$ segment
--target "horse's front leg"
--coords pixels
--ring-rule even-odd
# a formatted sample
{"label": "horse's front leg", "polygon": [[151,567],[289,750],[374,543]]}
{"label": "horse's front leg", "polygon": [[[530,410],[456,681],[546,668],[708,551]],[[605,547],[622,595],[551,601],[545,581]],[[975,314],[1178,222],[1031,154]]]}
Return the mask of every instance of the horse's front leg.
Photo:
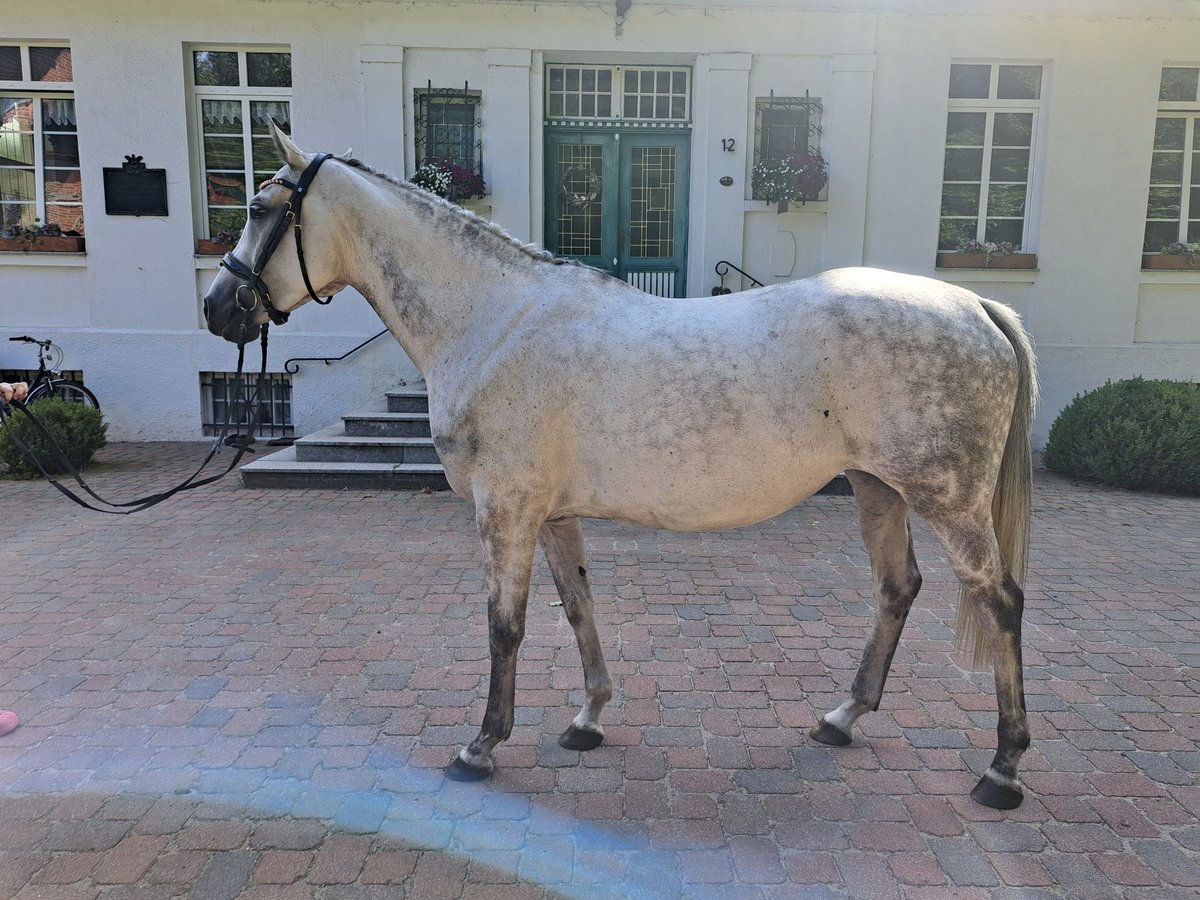
{"label": "horse's front leg", "polygon": [[545,523],[540,532],[540,539],[568,620],[575,633],[584,672],[585,700],[582,709],[559,739],[560,745],[567,749],[582,750],[594,749],[603,741],[604,731],[599,722],[599,714],[612,695],[612,685],[602,652],[595,623],[593,600],[588,582],[583,537],[579,520],[573,518]]}
{"label": "horse's front leg", "polygon": [[537,531],[540,523],[519,509],[492,501],[477,504],[477,523],[483,546],[488,600],[489,641],[491,662],[490,684],[487,705],[480,734],[451,762],[447,775],[455,780],[475,780],[487,777],[494,769],[493,749],[510,735],[514,719],[515,682],[518,651],[524,635],[526,610]]}

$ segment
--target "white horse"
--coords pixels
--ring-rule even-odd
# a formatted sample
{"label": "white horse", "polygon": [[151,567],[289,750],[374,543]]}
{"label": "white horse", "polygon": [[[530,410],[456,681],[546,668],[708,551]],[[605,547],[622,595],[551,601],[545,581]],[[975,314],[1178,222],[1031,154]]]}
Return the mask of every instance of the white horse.
{"label": "white horse", "polygon": [[[761,521],[795,506],[843,470],[853,486],[872,569],[878,613],[848,700],[822,718],[810,734],[827,744],[848,744],[855,719],[879,706],[892,655],[921,580],[912,548],[907,511],[919,513],[943,544],[960,583],[959,636],[973,641],[976,659],[993,659],[999,716],[997,753],[971,795],[987,806],[1013,809],[1022,799],[1017,762],[1029,745],[1021,667],[1022,582],[1030,508],[1030,427],[1036,391],[1033,351],[1017,316],[1004,306],[935,280],[873,269],[844,269],[730,296],[682,300],[651,297],[605,273],[559,260],[446,201],[343,156],[322,164],[275,129],[273,137],[286,166],[254,196],[236,255],[260,260],[252,271],[232,255],[204,298],[209,329],[240,344],[314,295],[352,285],[364,295],[427,379],[434,442],[454,492],[474,502],[486,569],[491,662],[490,692],[480,734],[450,764],[454,777],[484,777],[494,769],[493,751],[512,731],[517,653],[522,639],[535,545],[540,540],[581,652],[587,701],[560,740],[564,747],[589,750],[602,742],[601,711],[613,692],[595,626],[580,517],[612,519],[679,531],[712,530]],[[306,241],[273,253],[303,194]]]}

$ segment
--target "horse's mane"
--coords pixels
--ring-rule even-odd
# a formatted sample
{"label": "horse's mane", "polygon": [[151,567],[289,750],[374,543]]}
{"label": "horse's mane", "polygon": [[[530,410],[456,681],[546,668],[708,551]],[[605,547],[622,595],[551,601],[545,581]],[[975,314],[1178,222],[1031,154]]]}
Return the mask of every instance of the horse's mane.
{"label": "horse's mane", "polygon": [[450,213],[471,221],[477,225],[482,231],[489,232],[514,249],[538,261],[558,265],[583,265],[574,259],[560,258],[534,243],[525,243],[514,237],[497,224],[422,188],[410,182],[382,172],[354,157],[347,152],[334,158],[350,167],[364,172],[396,187],[419,195],[420,200],[436,207],[441,207]]}

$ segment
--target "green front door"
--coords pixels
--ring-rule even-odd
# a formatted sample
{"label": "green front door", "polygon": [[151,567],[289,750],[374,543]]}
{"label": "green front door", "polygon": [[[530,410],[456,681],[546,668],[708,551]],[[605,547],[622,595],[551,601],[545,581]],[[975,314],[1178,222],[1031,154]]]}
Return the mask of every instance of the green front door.
{"label": "green front door", "polygon": [[661,296],[686,297],[686,252],[689,137],[685,134],[652,134],[637,130],[603,131],[554,130],[547,134],[546,171],[546,246],[553,252],[605,270],[647,292]]}

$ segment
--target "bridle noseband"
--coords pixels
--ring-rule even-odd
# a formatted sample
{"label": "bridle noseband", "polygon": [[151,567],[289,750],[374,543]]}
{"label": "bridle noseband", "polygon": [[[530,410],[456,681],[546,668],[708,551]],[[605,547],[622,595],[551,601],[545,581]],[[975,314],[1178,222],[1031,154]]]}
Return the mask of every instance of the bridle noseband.
{"label": "bridle noseband", "polygon": [[[271,302],[269,290],[261,274],[272,257],[289,226],[294,226],[297,256],[304,283],[310,297],[319,304],[328,304],[332,299],[332,295],[323,300],[317,295],[308,275],[302,241],[301,213],[303,201],[321,165],[332,156],[327,153],[319,153],[309,164],[296,183],[278,177],[269,179],[259,184],[259,191],[271,184],[287,187],[292,193],[282,206],[281,211],[253,267],[248,266],[231,252],[225,254],[220,265],[245,283],[239,286],[235,293],[235,303],[248,318],[261,303],[272,324],[281,325],[287,322],[290,313],[276,309]],[[242,302],[247,294],[250,302]]]}

